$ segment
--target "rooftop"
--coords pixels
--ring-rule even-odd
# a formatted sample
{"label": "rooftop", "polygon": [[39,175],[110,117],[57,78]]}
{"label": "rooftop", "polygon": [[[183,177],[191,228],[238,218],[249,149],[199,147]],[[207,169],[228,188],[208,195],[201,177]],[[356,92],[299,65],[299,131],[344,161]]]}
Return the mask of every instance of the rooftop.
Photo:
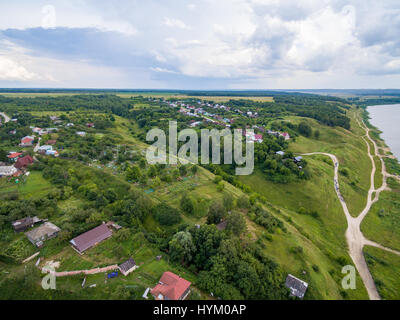
{"label": "rooftop", "polygon": [[136,265],[135,261],[131,258],[129,258],[129,259],[120,265],[119,264],[119,269],[120,267],[121,271],[127,272],[128,271],[135,266],[136,266]]}
{"label": "rooftop", "polygon": [[69,242],[80,252],[83,252],[88,249],[92,247],[98,243],[108,238],[112,235],[112,233],[106,224],[102,224],[97,227],[89,231],[88,231],[73,239]]}
{"label": "rooftop", "polygon": [[45,222],[44,224],[36,228],[25,233],[29,238],[35,241],[41,239],[42,237],[47,235],[47,236],[51,235],[56,232],[60,231],[61,229],[52,223],[50,222]]}
{"label": "rooftop", "polygon": [[164,296],[165,297],[170,300],[179,300],[189,287],[192,284],[188,281],[171,272],[167,271],[162,276],[159,282],[151,291],[152,295],[156,297],[159,301],[160,299],[164,300]]}
{"label": "rooftop", "polygon": [[290,289],[292,297],[293,296],[295,296],[301,299],[303,299],[304,296],[308,287],[308,283],[305,282],[297,278],[290,274],[289,273],[286,279],[285,286]]}

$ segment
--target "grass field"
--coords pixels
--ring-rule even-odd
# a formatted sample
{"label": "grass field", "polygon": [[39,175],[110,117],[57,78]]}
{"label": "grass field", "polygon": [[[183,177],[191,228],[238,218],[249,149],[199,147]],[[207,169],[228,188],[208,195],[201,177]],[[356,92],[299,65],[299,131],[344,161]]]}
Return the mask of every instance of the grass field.
{"label": "grass field", "polygon": [[364,254],[365,254],[367,263],[373,277],[379,293],[382,299],[391,300],[400,300],[400,257],[396,255],[382,250],[377,248],[367,246],[364,249]]}
{"label": "grass field", "polygon": [[[39,197],[45,195],[53,188],[51,184],[41,176],[43,175],[39,172],[32,172],[29,176],[25,178],[19,178],[20,182],[18,184],[13,181],[8,182],[6,178],[0,179],[0,196],[5,194],[14,193],[19,193],[20,196],[24,198]],[[22,181],[26,178],[26,182]]]}
{"label": "grass field", "polygon": [[395,249],[400,250],[400,195],[399,190],[395,192],[389,191],[381,192],[379,201],[373,205],[370,211],[362,223],[361,228],[366,237],[383,245]]}
{"label": "grass field", "polygon": [[[107,92],[107,94],[114,94],[122,98],[130,98],[136,96],[163,98],[184,99],[189,98],[206,100],[213,101],[218,103],[222,102],[226,102],[230,100],[238,100],[243,99],[264,102],[274,102],[273,97],[266,97],[236,96],[193,96],[187,95],[162,92]],[[85,95],[89,95],[104,94],[100,92],[88,93],[83,92],[81,93],[76,92],[44,93],[6,93],[2,92],[0,95],[11,97],[23,97],[27,98],[42,97],[55,97],[64,96]]]}

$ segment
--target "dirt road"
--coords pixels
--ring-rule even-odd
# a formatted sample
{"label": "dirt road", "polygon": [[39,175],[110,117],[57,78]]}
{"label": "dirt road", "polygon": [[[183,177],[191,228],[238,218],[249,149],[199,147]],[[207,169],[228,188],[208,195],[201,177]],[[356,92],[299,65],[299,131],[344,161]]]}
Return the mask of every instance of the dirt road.
{"label": "dirt road", "polygon": [[10,121],[10,117],[8,117],[5,113],[1,112],[0,111],[0,115],[4,118],[4,122],[6,123]]}
{"label": "dirt road", "polygon": [[[366,206],[360,214],[356,217],[351,216],[344,198],[341,194],[340,189],[338,176],[339,168],[339,163],[336,156],[332,154],[319,152],[302,154],[308,156],[318,154],[327,156],[331,158],[334,164],[334,187],[346,217],[348,227],[345,234],[349,249],[349,254],[353,261],[367,290],[370,300],[379,300],[380,297],[373,279],[367,265],[363,252],[363,246],[368,245],[373,246],[390,252],[395,254],[400,255],[400,252],[383,246],[367,239],[361,231],[360,227],[363,220],[370,210],[373,204],[379,200],[380,193],[388,187],[386,181],[388,176],[383,158],[378,152],[377,146],[374,140],[369,137],[369,130],[364,123],[361,125],[357,118],[358,125],[366,131],[366,135],[363,138],[367,145],[368,151],[368,155],[371,159],[372,167],[370,181],[370,187],[368,193]],[[374,158],[371,152],[370,144],[367,142],[366,137],[373,145],[375,150],[375,154],[380,160],[382,164],[382,171],[383,181],[382,185],[379,189],[375,189],[374,180],[376,169]],[[371,197],[375,194],[374,198]]]}

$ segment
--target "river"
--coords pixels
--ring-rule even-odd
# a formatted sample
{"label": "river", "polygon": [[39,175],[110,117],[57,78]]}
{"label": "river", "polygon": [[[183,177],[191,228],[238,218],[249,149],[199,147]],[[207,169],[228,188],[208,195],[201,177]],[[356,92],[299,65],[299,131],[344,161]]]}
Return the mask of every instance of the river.
{"label": "river", "polygon": [[398,160],[400,157],[400,104],[394,104],[392,105],[384,105],[368,106],[367,110],[370,116],[370,123],[381,131],[382,131],[381,137],[389,147]]}

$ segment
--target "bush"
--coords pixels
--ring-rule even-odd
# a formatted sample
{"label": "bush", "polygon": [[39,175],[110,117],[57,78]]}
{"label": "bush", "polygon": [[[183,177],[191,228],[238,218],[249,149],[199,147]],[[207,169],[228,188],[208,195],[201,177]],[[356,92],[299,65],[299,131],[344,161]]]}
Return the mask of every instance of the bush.
{"label": "bush", "polygon": [[174,208],[171,207],[165,203],[161,203],[153,208],[153,214],[155,219],[162,225],[166,226],[170,226],[178,223],[181,221],[181,217],[179,212]]}

